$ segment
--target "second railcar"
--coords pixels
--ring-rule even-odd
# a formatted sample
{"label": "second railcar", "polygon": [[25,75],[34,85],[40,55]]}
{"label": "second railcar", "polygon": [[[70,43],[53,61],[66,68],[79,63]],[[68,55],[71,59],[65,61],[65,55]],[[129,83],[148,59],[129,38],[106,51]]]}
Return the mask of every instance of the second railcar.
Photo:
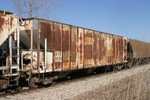
{"label": "second railcar", "polygon": [[150,62],[150,51],[149,53],[150,49],[150,43],[148,43],[141,41],[132,39],[128,39],[128,48],[127,46],[128,50],[127,49],[128,53],[128,61],[129,67],[132,67],[134,65],[140,65],[138,64],[146,63]]}

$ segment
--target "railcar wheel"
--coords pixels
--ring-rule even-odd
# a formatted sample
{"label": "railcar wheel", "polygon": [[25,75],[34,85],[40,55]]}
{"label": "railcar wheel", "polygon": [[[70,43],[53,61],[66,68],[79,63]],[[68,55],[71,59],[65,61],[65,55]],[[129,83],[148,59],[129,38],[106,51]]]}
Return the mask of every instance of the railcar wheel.
{"label": "railcar wheel", "polygon": [[130,62],[126,65],[130,68],[133,67],[133,62]]}
{"label": "railcar wheel", "polygon": [[121,71],[123,67],[122,65],[117,65],[119,66],[114,66],[113,70],[114,72],[119,71]]}
{"label": "railcar wheel", "polygon": [[36,78],[34,77],[30,77],[28,81],[28,84],[30,88],[37,88],[38,86],[36,83]]}
{"label": "railcar wheel", "polygon": [[6,80],[0,80],[0,90],[3,89],[7,89],[8,85],[8,81]]}

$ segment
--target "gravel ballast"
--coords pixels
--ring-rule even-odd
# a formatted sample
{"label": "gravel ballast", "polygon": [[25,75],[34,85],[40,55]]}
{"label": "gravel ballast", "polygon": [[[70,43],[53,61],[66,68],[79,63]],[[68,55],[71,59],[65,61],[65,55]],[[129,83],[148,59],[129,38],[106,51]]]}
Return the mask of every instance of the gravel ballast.
{"label": "gravel ballast", "polygon": [[69,82],[66,84],[61,84],[57,85],[57,82],[55,86],[51,86],[51,87],[36,89],[38,90],[23,93],[15,94],[16,95],[11,95],[4,97],[0,97],[0,100],[57,100],[72,99],[77,96],[85,93],[89,91],[92,91],[98,88],[100,88],[115,82],[130,76],[135,75],[139,73],[145,72],[149,70],[150,68],[150,64],[146,65],[145,65],[138,67],[133,68],[126,70],[120,71],[112,73],[95,75],[91,77],[88,78],[88,77],[82,80],[83,79],[79,79],[73,82]]}

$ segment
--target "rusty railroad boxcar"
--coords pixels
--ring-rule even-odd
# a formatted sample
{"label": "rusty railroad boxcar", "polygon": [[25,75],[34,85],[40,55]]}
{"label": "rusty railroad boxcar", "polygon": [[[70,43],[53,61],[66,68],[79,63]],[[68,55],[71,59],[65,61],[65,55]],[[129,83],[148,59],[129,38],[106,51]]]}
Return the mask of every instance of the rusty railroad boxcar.
{"label": "rusty railroad boxcar", "polygon": [[[34,56],[34,52],[37,48],[37,53],[35,61],[37,61],[37,66],[39,72],[43,70],[40,69],[43,69],[45,73],[47,70],[52,71],[66,71],[76,69],[80,69],[94,67],[109,65],[121,64],[127,62],[127,38],[110,34],[105,33],[92,30],[74,26],[66,24],[50,21],[45,20],[41,19],[34,18],[32,19],[26,19],[25,18],[23,27],[21,29],[20,35],[20,39],[21,43],[25,46],[26,44],[26,48],[21,48],[24,49],[30,49],[30,54],[28,54]],[[44,68],[38,67],[39,66],[45,62],[45,66]],[[30,43],[24,42],[28,40],[29,40]],[[28,51],[27,53],[22,53],[25,54],[21,56],[27,55]],[[31,58],[33,57],[28,57]]]}

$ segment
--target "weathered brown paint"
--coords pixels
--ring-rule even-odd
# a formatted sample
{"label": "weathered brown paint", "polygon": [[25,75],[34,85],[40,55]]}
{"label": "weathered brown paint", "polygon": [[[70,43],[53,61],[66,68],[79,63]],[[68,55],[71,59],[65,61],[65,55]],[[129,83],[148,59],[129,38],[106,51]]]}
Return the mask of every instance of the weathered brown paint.
{"label": "weathered brown paint", "polygon": [[45,38],[47,38],[47,42],[48,46],[50,49],[51,52],[53,49],[53,23],[52,22],[46,23],[48,22],[40,22],[41,33],[42,33]]}
{"label": "weathered brown paint", "polygon": [[93,47],[93,55],[94,65],[92,66],[98,66],[99,64],[99,37],[98,39],[99,33],[98,32],[94,32],[93,35],[94,42]]}
{"label": "weathered brown paint", "polygon": [[116,40],[115,36],[113,36],[112,41],[112,45],[113,49],[112,47],[113,51],[113,52],[112,56],[113,54],[112,59],[113,59],[112,62],[114,65],[116,61],[115,62],[116,57],[115,53],[116,55]]}
{"label": "weathered brown paint", "polygon": [[62,42],[62,47],[63,59],[63,63],[62,61],[63,65],[63,70],[69,70],[70,66],[70,26],[68,25],[63,25],[63,29]]}
{"label": "weathered brown paint", "polygon": [[123,49],[124,47],[124,53],[123,51],[124,55],[124,61],[127,61],[127,39],[124,39],[124,43],[123,47],[124,45]]}
{"label": "weathered brown paint", "polygon": [[100,32],[98,37],[99,39],[99,66],[102,66],[103,64],[103,60],[102,62],[103,58],[103,48],[104,50],[103,45],[104,47],[103,40],[103,36],[102,38],[103,34],[101,33]]}
{"label": "weathered brown paint", "polygon": [[96,44],[96,54],[95,52],[96,59],[96,63],[95,64],[97,68],[99,65],[99,53],[100,55],[99,48],[99,34],[101,33],[97,32],[96,33],[96,39],[97,37]]}
{"label": "weathered brown paint", "polygon": [[78,50],[77,53],[78,51],[77,57],[78,55],[78,68],[83,68],[84,64],[83,59],[84,61],[84,53],[85,55],[84,48],[84,29],[80,28],[78,28],[78,40],[77,38],[78,42],[78,48],[77,46]]}
{"label": "weathered brown paint", "polygon": [[93,45],[94,41],[93,36],[93,31],[85,29],[84,43],[84,67],[93,67]]}
{"label": "weathered brown paint", "polygon": [[0,45],[7,39],[9,35],[16,31],[17,27],[18,27],[19,21],[18,17],[4,14],[0,13],[0,39],[1,37]]}
{"label": "weathered brown paint", "polygon": [[55,70],[61,70],[62,66],[62,24],[56,23],[54,23],[54,52],[53,50],[54,56],[54,63],[53,61],[54,65],[53,63],[54,69]]}
{"label": "weathered brown paint", "polygon": [[1,13],[0,16],[0,34],[2,30],[3,32],[3,28],[2,28],[5,20],[1,17],[2,15]]}
{"label": "weathered brown paint", "polygon": [[103,65],[107,65],[107,35],[105,34],[103,34],[102,39],[102,49],[103,47],[102,51],[103,49],[102,54],[102,61]]}
{"label": "weathered brown paint", "polygon": [[25,20],[24,23],[25,21],[24,29],[26,30],[30,30],[32,27],[32,20]]}
{"label": "weathered brown paint", "polygon": [[113,47],[112,49],[112,39],[111,35],[108,35],[107,38],[107,64],[112,64],[112,53],[113,55],[112,51]]}
{"label": "weathered brown paint", "polygon": [[[42,21],[40,22],[39,20],[41,34],[43,37],[47,39],[47,52],[52,52],[53,50],[53,23],[52,22]],[[53,65],[50,65],[48,60],[46,64],[46,69],[45,70],[51,69],[54,70],[54,69]],[[52,57],[51,59],[53,59]]]}
{"label": "weathered brown paint", "polygon": [[119,50],[119,43],[117,35],[116,37],[116,55],[115,53],[116,56],[115,57],[116,61],[115,59],[116,64],[120,62],[118,62],[119,60],[119,54],[118,56],[119,52],[118,54]]}
{"label": "weathered brown paint", "polygon": [[77,27],[72,27],[71,30],[71,50],[70,48],[71,55],[71,59],[70,57],[71,60],[70,61],[71,65],[71,69],[77,69]]}
{"label": "weathered brown paint", "polygon": [[123,49],[124,51],[123,44],[123,40],[124,39],[120,38],[120,48],[119,49],[121,50],[120,55],[121,60],[120,58],[121,62],[122,64],[123,62],[123,57],[124,59],[123,54]]}
{"label": "weathered brown paint", "polygon": [[[55,22],[39,20],[40,24],[39,22],[40,31],[43,37],[47,38],[48,46],[53,54],[53,71],[68,70],[73,69],[77,69],[93,67],[109,65],[121,63],[123,63],[127,51],[125,50],[126,45],[124,42],[126,39],[122,37],[104,33],[91,30],[77,27],[69,25],[59,23]],[[30,28],[30,23],[33,23],[29,21],[25,23],[27,24],[26,29]]]}

